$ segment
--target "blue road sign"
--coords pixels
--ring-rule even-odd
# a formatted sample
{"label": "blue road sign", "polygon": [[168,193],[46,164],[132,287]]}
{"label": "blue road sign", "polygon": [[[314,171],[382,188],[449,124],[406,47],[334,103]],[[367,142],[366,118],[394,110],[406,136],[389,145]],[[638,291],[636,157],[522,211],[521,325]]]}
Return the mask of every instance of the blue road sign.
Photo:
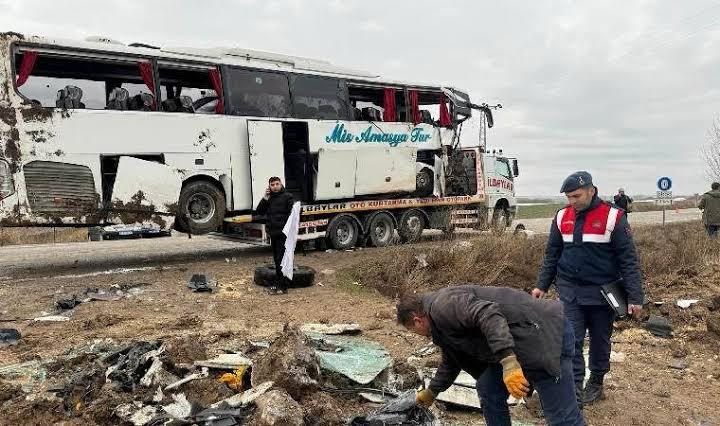
{"label": "blue road sign", "polygon": [[657,184],[658,189],[662,191],[667,191],[671,189],[672,187],[672,181],[670,177],[665,176],[658,179]]}

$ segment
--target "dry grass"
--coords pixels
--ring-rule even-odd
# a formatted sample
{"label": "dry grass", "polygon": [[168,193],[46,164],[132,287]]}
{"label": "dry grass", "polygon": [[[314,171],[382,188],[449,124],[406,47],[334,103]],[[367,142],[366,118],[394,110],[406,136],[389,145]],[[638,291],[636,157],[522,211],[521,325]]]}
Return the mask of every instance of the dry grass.
{"label": "dry grass", "polygon": [[0,227],[0,246],[13,245],[36,244],[45,244],[88,241],[88,232],[87,228],[71,228],[25,227],[21,228],[9,227]]}
{"label": "dry grass", "polygon": [[[466,241],[449,240],[446,244],[431,246],[398,246],[379,251],[376,258],[367,259],[348,271],[352,279],[377,290],[385,296],[396,297],[404,292],[424,291],[464,283],[506,286],[527,290],[534,287],[543,257],[546,239],[541,237],[529,238],[522,236],[486,234]],[[708,300],[714,295],[720,294],[720,242],[707,238],[699,222],[643,227],[635,232],[635,240],[641,262],[646,294],[649,301],[668,301],[661,309],[663,314],[668,314],[683,320],[692,320],[674,305],[675,300],[681,298],[695,298]],[[426,267],[419,258],[428,262]]]}

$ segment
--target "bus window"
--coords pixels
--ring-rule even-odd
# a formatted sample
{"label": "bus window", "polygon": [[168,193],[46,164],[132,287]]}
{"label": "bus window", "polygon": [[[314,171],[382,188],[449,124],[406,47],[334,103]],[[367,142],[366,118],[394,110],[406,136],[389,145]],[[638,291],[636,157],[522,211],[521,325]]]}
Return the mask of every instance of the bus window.
{"label": "bus window", "polygon": [[[151,96],[150,91],[143,79],[137,62],[123,62],[104,59],[70,57],[44,53],[38,55],[27,79],[18,85],[18,92],[33,102],[46,107],[54,107],[70,109],[130,109],[129,102],[130,94],[135,95],[142,93]],[[23,62],[23,53],[18,53],[15,57],[16,76]]]}
{"label": "bus window", "polygon": [[[446,127],[451,125],[449,112],[445,117],[445,119],[441,119],[442,111],[444,107],[445,113],[449,111],[448,101],[441,92],[429,91],[417,91],[418,95],[418,104],[420,116],[420,122],[423,123],[438,126]],[[446,103],[443,105],[443,101]]]}
{"label": "bus window", "polygon": [[168,112],[184,112],[208,114],[223,113],[222,97],[218,95],[218,91],[223,92],[220,85],[219,74],[215,68],[201,69],[192,69],[167,66],[159,66],[159,79],[161,95],[161,110]]}
{"label": "bus window", "polygon": [[349,85],[348,89],[350,102],[353,109],[353,119],[357,121],[371,121],[404,122],[409,121],[407,112],[405,92],[404,89],[396,88],[364,87]]}
{"label": "bus window", "polygon": [[227,80],[226,84],[229,95],[229,113],[234,115],[264,117],[275,117],[282,118],[291,116],[289,84],[285,74],[274,72],[228,67],[225,75]]}
{"label": "bus window", "polygon": [[294,118],[311,119],[344,120],[348,119],[349,104],[346,87],[343,81],[338,79],[305,75],[291,75],[290,80],[293,104],[293,114]]}

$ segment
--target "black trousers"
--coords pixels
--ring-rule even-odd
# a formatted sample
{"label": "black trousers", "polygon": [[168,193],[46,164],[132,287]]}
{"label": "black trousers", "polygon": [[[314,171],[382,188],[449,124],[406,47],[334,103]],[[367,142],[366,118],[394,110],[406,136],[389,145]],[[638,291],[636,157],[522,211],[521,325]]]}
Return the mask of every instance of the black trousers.
{"label": "black trousers", "polygon": [[287,289],[289,281],[282,273],[281,268],[281,264],[285,251],[286,235],[282,233],[278,235],[271,235],[271,246],[272,248],[276,274],[276,281],[275,285],[281,289]]}

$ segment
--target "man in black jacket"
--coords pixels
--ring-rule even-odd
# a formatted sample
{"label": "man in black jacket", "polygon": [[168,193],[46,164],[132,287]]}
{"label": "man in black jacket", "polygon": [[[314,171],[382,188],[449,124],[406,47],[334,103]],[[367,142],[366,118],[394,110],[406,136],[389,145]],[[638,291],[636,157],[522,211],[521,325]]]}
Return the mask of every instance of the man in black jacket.
{"label": "man in black jacket", "polygon": [[289,282],[288,278],[283,275],[281,269],[281,264],[285,251],[286,236],[282,231],[291,213],[294,200],[293,195],[286,191],[279,177],[271,177],[264,197],[259,203],[256,209],[258,214],[266,216],[266,226],[270,236],[276,273],[276,284],[269,289],[270,294],[282,294],[286,293]]}
{"label": "man in black jacket", "polygon": [[398,322],[412,332],[430,338],[442,351],[442,361],[428,388],[417,393],[417,403],[430,406],[439,393],[450,387],[462,369],[477,379],[477,391],[480,398],[486,423],[490,426],[510,426],[511,422],[507,401],[509,395],[519,398],[526,396],[531,385],[538,391],[547,422],[551,425],[585,425],[575,395],[572,366],[574,339],[570,323],[564,317],[560,302],[536,299],[522,291],[506,288],[465,285],[438,290],[421,296],[411,295],[403,297],[397,307]]}

